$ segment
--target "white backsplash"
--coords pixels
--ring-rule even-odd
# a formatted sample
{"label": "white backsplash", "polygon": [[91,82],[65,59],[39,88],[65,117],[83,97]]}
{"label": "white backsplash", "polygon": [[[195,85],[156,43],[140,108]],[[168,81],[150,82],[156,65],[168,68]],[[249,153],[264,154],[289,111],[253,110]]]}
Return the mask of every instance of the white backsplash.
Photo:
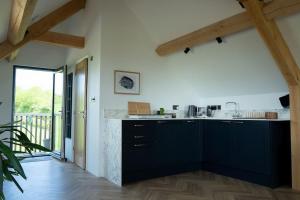
{"label": "white backsplash", "polygon": [[[128,118],[128,110],[120,109],[105,109],[104,112],[104,118],[109,119],[123,119]],[[182,110],[178,110],[176,113],[177,118],[182,118],[186,117],[186,113],[187,111]],[[171,110],[166,110],[165,113],[174,113],[176,112]],[[152,110],[151,112],[152,114],[156,114],[157,111],[156,110]]]}
{"label": "white backsplash", "polygon": [[[104,112],[104,118],[109,119],[124,119],[128,118],[128,110],[122,109],[105,109]],[[252,110],[248,109],[250,110],[240,110],[241,113],[243,117],[245,117],[247,112],[277,112],[278,114],[278,118],[281,119],[290,119],[290,113],[289,109],[271,109],[263,110],[255,109],[257,110]],[[234,112],[234,110],[218,110],[220,111],[215,111],[213,117],[220,118],[230,118]],[[187,110],[180,110],[176,112],[177,119],[178,118],[182,118],[187,117]],[[167,110],[164,112],[169,113],[173,113],[175,112],[171,110]],[[156,111],[152,111],[153,114],[156,114]]]}

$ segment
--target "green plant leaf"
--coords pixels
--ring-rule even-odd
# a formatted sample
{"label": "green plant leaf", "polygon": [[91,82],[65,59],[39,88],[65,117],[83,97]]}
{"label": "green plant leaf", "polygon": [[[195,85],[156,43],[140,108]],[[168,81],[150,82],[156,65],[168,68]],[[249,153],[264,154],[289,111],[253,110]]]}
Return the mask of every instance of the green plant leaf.
{"label": "green plant leaf", "polygon": [[15,155],[14,154],[12,150],[1,141],[0,142],[0,152],[2,152],[8,160],[9,161],[9,165],[14,169],[25,179],[26,179],[26,176],[22,167],[19,161]]}
{"label": "green plant leaf", "polygon": [[13,171],[9,171],[8,168],[7,164],[3,163],[3,172],[4,174],[7,179],[8,180],[12,182],[14,182],[14,183],[17,187],[22,193],[24,192],[20,185],[19,184],[13,176],[14,175],[18,175],[18,173]]}
{"label": "green plant leaf", "polygon": [[23,146],[25,147],[26,145],[26,147],[35,149],[40,150],[46,152],[51,152],[51,150],[49,150],[49,149],[37,144],[31,143],[24,143]]}
{"label": "green plant leaf", "polygon": [[0,192],[0,200],[5,200],[5,197],[3,192]]}

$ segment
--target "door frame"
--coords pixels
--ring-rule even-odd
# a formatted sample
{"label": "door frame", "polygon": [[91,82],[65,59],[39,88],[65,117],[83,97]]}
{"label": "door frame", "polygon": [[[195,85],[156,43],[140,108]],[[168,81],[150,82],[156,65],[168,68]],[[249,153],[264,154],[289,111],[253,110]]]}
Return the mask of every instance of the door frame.
{"label": "door frame", "polygon": [[[53,73],[65,68],[66,70],[67,68],[67,66],[60,67],[57,69],[52,69],[41,67],[35,67],[20,65],[13,65],[13,77],[12,92],[11,119],[11,123],[15,122],[14,121],[15,107],[16,87],[16,73],[17,69],[33,70],[38,71],[44,71],[53,72]],[[55,81],[53,78],[53,83],[52,94],[53,92],[52,101],[52,110],[51,114],[53,118],[53,112],[54,112],[53,108],[54,104],[54,91]],[[63,122],[63,138],[62,143],[65,143],[65,122]],[[52,131],[51,136],[53,140],[53,129],[54,125],[52,122],[52,126],[51,129]],[[64,153],[65,155],[65,144],[61,144],[63,145],[63,149],[62,150]],[[53,147],[53,141],[50,142],[52,142],[51,147],[52,149]],[[66,101],[64,97],[64,101],[63,103],[65,104]],[[67,71],[65,71],[65,77],[67,73]],[[12,144],[10,144],[10,148],[12,148]],[[64,85],[65,83],[67,81],[64,81]],[[65,110],[65,106],[64,105],[64,110]],[[65,113],[65,111],[63,112]],[[65,86],[64,87],[65,89]],[[65,94],[65,91],[64,92]]]}
{"label": "door frame", "polygon": [[[87,122],[88,114],[87,110],[88,104],[88,97],[87,99],[88,93],[88,72],[89,60],[89,56],[84,56],[84,57],[78,60],[75,64],[74,68],[73,81],[74,81],[73,84],[74,92],[73,90],[74,96],[74,100],[73,98],[74,106],[73,111],[77,112],[76,109],[76,95],[77,84],[76,80],[77,72],[77,66],[78,64],[86,59],[87,61],[87,66],[85,70],[85,92],[85,110],[84,129],[84,170],[86,169],[87,147]],[[74,132],[72,145],[73,145],[72,151],[73,153],[73,160],[75,164],[75,146],[76,134],[75,125],[76,121],[74,121],[73,126],[73,130]],[[74,120],[76,120],[77,114],[75,114]]]}

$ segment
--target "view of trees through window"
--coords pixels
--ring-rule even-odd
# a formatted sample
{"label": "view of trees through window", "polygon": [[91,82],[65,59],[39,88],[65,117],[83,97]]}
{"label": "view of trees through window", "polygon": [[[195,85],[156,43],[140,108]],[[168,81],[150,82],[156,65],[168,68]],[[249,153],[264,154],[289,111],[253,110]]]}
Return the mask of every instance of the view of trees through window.
{"label": "view of trees through window", "polygon": [[[58,73],[55,74],[55,85],[54,106],[53,103],[53,84],[54,72],[50,71],[33,70],[24,68],[16,68],[15,81],[15,102],[14,115],[15,123],[18,123],[24,130],[32,142],[42,145],[50,149],[53,147],[53,150],[59,151],[61,146],[62,122],[61,114],[62,106],[62,95],[63,91],[62,86],[62,79],[63,75]],[[21,147],[14,145],[13,148],[17,151],[22,151]],[[52,109],[54,109],[54,115],[52,115]]]}
{"label": "view of trees through window", "polygon": [[[46,71],[38,71],[23,69],[17,69],[16,78],[15,104],[15,113],[30,113],[51,114],[52,112],[53,85],[53,73]],[[55,102],[54,109],[55,114],[61,110],[62,94],[59,92],[55,92]]]}

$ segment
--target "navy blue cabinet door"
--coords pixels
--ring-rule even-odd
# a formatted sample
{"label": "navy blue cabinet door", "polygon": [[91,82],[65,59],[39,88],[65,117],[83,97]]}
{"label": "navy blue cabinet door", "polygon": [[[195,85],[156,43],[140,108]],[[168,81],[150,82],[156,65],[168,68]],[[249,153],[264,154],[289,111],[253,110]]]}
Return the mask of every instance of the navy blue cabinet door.
{"label": "navy blue cabinet door", "polygon": [[165,120],[159,120],[161,121],[156,121],[156,129],[157,141],[157,145],[155,149],[157,157],[157,160],[159,168],[162,168],[172,166],[178,163],[177,151],[179,147],[175,144],[177,144],[177,137],[176,137],[178,130],[179,127],[177,121]]}
{"label": "navy blue cabinet door", "polygon": [[201,140],[201,133],[199,130],[199,122],[195,120],[176,120],[172,121],[166,120],[157,121],[157,129],[156,133],[157,137],[157,147],[156,147],[159,164],[161,167],[167,166],[171,166],[176,167],[185,166],[186,164],[195,163],[201,162],[201,147],[202,149]]}
{"label": "navy blue cabinet door", "polygon": [[176,132],[176,144],[177,148],[175,153],[178,159],[178,164],[183,165],[191,163],[197,163],[201,162],[201,133],[199,129],[200,124],[198,121],[194,120],[183,120],[178,123],[178,129]]}
{"label": "navy blue cabinet door", "polygon": [[269,122],[259,121],[232,121],[232,130],[233,134],[232,134],[234,141],[233,148],[231,154],[233,158],[233,164],[235,168],[249,171],[258,173],[269,174],[271,173],[270,165],[271,161],[270,132],[269,126]]}
{"label": "navy blue cabinet door", "polygon": [[232,146],[233,142],[232,138],[231,121],[227,121],[211,120],[213,121],[206,120],[204,126],[204,161],[210,164],[213,164],[221,166],[231,167],[232,165],[232,156],[231,158]]}

